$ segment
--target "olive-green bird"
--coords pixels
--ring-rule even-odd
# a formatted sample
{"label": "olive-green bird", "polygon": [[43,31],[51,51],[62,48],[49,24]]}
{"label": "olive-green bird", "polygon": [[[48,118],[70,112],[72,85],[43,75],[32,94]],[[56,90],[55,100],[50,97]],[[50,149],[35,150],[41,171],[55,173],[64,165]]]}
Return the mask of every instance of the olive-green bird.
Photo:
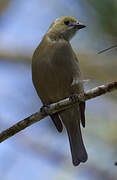
{"label": "olive-green bird", "polygon": [[[68,97],[73,97],[74,94],[84,93],[80,69],[78,60],[71,46],[70,42],[69,42],[79,29],[85,28],[85,25],[81,24],[73,17],[66,16],[62,17],[56,19],[51,25],[49,29],[43,38],[41,42],[35,51],[32,60],[32,79],[37,92],[43,104],[46,105],[56,102]],[[85,162],[87,159],[87,153],[84,146],[82,137],[81,133],[80,120],[84,128],[85,126],[85,102],[81,102],[78,106],[78,104],[73,105],[72,108],[63,111],[55,114],[51,115],[51,118],[59,132],[61,132],[63,128],[62,121],[66,128],[70,143],[72,158],[73,164],[76,166],[80,164],[80,162]]]}

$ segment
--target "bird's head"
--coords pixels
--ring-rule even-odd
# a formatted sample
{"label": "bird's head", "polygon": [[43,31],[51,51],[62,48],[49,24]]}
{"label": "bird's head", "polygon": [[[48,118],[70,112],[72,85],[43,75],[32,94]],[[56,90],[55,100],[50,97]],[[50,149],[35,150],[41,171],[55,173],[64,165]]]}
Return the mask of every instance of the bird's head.
{"label": "bird's head", "polygon": [[50,26],[49,31],[48,29],[48,33],[50,33],[50,35],[56,38],[62,38],[69,41],[69,40],[73,39],[72,38],[78,30],[83,28],[86,27],[86,26],[80,23],[79,22],[79,21],[72,17],[68,16],[64,16],[64,17],[57,18]]}

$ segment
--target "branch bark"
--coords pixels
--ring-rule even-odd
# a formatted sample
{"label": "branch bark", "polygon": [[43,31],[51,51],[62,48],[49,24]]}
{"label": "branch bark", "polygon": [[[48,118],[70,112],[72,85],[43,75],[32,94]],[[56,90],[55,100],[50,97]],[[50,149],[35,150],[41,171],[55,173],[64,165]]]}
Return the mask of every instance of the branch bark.
{"label": "branch bark", "polygon": [[12,136],[29,126],[39,121],[48,115],[53,114],[62,110],[64,110],[71,107],[74,103],[78,103],[82,101],[86,101],[90,99],[94,98],[117,89],[117,81],[113,82],[112,82],[105,85],[102,85],[87,91],[83,94],[80,94],[76,96],[76,100],[77,101],[73,102],[69,99],[71,98],[67,98],[60,101],[56,103],[54,103],[48,106],[43,108],[43,112],[40,111],[28,117],[23,120],[20,121],[14,125],[9,128],[5,130],[0,133],[0,143]]}

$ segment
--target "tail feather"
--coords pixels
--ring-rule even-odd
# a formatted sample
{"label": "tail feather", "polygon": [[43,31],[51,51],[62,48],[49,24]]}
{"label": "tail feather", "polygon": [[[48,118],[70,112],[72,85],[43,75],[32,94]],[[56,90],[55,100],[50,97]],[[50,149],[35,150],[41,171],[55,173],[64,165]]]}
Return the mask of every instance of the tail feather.
{"label": "tail feather", "polygon": [[85,102],[81,102],[79,105],[80,111],[81,122],[83,127],[85,127]]}
{"label": "tail feather", "polygon": [[80,164],[80,162],[84,162],[86,161],[88,157],[87,158],[87,153],[83,142],[80,126],[80,112],[78,111],[80,111],[76,106],[69,109],[68,109],[60,113],[61,118],[67,130],[68,135],[70,143],[72,158],[72,159],[74,166],[76,166]]}
{"label": "tail feather", "polygon": [[50,116],[54,124],[59,132],[62,132],[63,128],[63,127],[60,117],[59,119],[59,115],[56,113]]}

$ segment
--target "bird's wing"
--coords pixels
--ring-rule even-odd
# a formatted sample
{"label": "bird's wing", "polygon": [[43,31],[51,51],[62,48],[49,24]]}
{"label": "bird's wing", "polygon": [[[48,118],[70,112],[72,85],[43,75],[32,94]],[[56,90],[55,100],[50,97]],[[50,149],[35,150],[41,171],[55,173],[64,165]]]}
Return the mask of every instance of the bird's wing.
{"label": "bird's wing", "polygon": [[[78,59],[75,53],[73,52],[74,59],[76,63],[77,69],[78,74],[77,72],[76,75],[73,80],[72,84],[73,84],[74,87],[75,85],[75,93],[79,93],[77,94],[82,93],[84,93],[84,89],[83,84],[82,76],[79,63]],[[80,102],[79,107],[81,122],[82,126],[85,127],[85,102]],[[80,80],[79,78],[80,76]]]}

